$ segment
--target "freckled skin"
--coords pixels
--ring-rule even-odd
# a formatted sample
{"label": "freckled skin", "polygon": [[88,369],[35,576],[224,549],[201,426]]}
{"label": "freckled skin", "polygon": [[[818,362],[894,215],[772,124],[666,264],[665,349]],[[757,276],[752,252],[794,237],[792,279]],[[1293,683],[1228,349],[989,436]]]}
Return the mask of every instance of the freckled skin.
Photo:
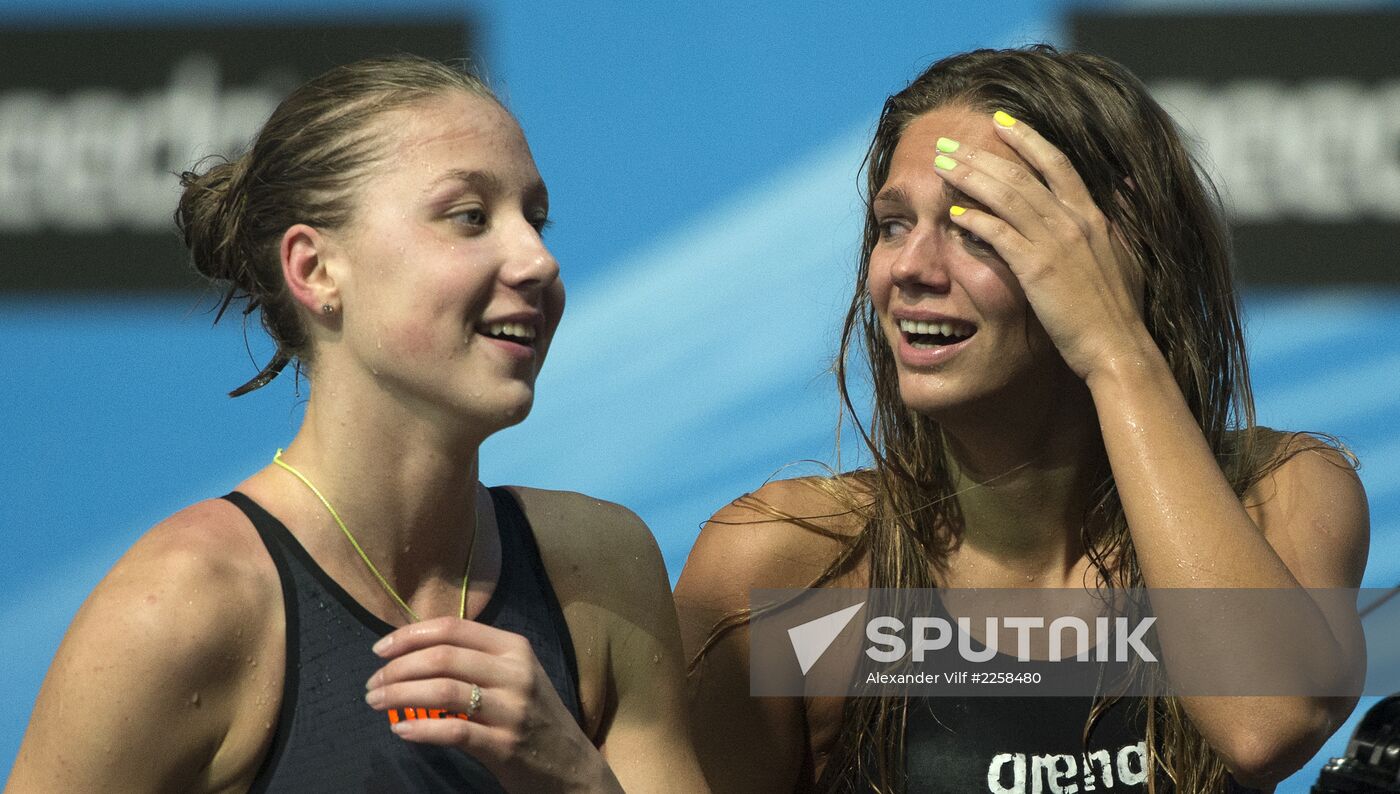
{"label": "freckled skin", "polygon": [[896,232],[883,236],[872,251],[867,285],[887,340],[896,348],[901,334],[891,312],[900,308],[920,308],[962,318],[978,326],[973,339],[951,361],[928,368],[912,369],[896,359],[901,397],[911,408],[936,418],[952,419],[972,405],[1002,395],[1019,401],[1047,399],[1058,389],[1073,385],[1074,380],[1034,315],[1014,274],[992,250],[969,245],[962,231],[947,218],[952,199],[933,166],[937,139],[944,137],[981,147],[1020,164],[1025,162],[993,133],[983,114],[961,106],[948,106],[923,114],[910,123],[893,153],[889,175],[881,193],[895,187],[911,198],[908,205],[893,206],[877,202],[877,218]]}

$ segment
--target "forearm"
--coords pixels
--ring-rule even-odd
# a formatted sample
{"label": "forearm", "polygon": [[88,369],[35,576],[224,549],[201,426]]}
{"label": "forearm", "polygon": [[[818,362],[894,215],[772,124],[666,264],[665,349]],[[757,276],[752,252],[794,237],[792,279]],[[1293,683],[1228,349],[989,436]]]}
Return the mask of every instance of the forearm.
{"label": "forearm", "polygon": [[1298,582],[1255,525],[1226,478],[1160,352],[1147,340],[1141,353],[1121,356],[1089,378],[1088,383],[1099,419],[1103,441],[1145,581],[1152,588],[1297,588]]}
{"label": "forearm", "polygon": [[[1244,508],[1223,472],[1159,351],[1147,341],[1140,354],[1123,356],[1088,380],[1099,418],[1103,439],[1145,585],[1153,589],[1271,589],[1290,604],[1286,636],[1255,614],[1218,611],[1199,621],[1199,610],[1185,615],[1158,610],[1157,632],[1168,671],[1174,659],[1201,659],[1203,670],[1213,665],[1297,673],[1295,680],[1323,691],[1334,682],[1343,653],[1321,611],[1306,597],[1288,598],[1288,590],[1301,597],[1300,584]],[[1301,695],[1286,697],[1183,697],[1183,706],[1207,740],[1247,777],[1308,758],[1309,748],[1326,738],[1337,699]],[[1188,691],[1201,677],[1176,682]]]}
{"label": "forearm", "polygon": [[[593,753],[588,754],[587,758],[576,767],[579,771],[564,790],[581,794],[625,794],[624,788],[614,771],[601,753],[595,749]],[[533,790],[528,786],[521,789],[525,791]]]}

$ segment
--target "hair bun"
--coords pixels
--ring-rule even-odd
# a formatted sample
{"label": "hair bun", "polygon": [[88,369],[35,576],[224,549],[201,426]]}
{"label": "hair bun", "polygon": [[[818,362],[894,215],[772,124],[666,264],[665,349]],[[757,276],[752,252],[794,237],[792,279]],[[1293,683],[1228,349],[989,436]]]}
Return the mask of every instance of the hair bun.
{"label": "hair bun", "polygon": [[[244,180],[246,172],[246,159],[227,160],[213,157],[200,162],[193,170],[182,172],[180,179],[183,190],[175,216],[175,220],[196,269],[207,278],[228,283],[244,293],[255,294],[256,287],[251,268],[239,239],[246,199]],[[208,160],[217,160],[202,172],[198,171]]]}
{"label": "hair bun", "polygon": [[216,283],[223,295],[214,320],[217,324],[231,304],[238,301],[245,320],[255,311],[277,348],[273,361],[234,395],[263,385],[290,361],[307,364],[313,354],[305,307],[298,305],[287,288],[279,255],[279,241],[291,226],[302,223],[317,229],[340,229],[351,221],[358,179],[382,154],[382,132],[372,125],[383,113],[461,91],[496,102],[480,79],[435,61],[404,55],[362,61],[335,67],[295,90],[275,108],[247,153],[232,161],[221,157],[207,158],[179,177],[183,190],[174,217],[197,272]]}

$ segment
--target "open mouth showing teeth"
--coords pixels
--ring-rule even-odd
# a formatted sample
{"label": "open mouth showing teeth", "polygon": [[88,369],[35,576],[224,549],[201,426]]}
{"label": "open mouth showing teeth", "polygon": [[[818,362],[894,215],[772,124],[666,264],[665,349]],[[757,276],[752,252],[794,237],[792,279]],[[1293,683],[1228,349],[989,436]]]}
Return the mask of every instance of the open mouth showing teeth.
{"label": "open mouth showing teeth", "polygon": [[512,342],[523,345],[531,346],[536,336],[536,331],[533,326],[520,323],[492,323],[485,326],[483,334],[491,338]]}
{"label": "open mouth showing teeth", "polygon": [[899,329],[906,337],[912,348],[919,349],[929,349],[958,343],[972,336],[976,330],[975,326],[960,322],[927,322],[908,320],[899,320]]}

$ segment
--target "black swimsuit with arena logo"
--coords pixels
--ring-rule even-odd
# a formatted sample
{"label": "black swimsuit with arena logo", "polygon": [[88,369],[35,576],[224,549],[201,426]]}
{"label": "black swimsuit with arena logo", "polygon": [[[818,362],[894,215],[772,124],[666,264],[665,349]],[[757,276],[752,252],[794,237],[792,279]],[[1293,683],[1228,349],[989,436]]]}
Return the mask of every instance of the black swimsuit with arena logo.
{"label": "black swimsuit with arena logo", "polygon": [[[907,794],[1144,794],[1148,791],[1147,778],[1146,716],[1141,697],[1119,697],[1097,716],[1086,737],[1085,729],[1095,698],[1091,696],[970,695],[954,691],[942,696],[910,696],[904,738],[904,789]],[[860,780],[852,780],[852,771],[826,765],[816,791],[862,794],[876,789]],[[1023,669],[1013,656],[997,653],[982,669],[1007,671]],[[1155,789],[1161,794],[1173,792],[1170,779],[1159,770]],[[1243,787],[1230,779],[1225,794],[1259,794],[1256,790]],[[941,598],[934,596],[933,613],[952,621]],[[979,653],[986,647],[973,637],[968,644]],[[940,668],[958,669],[950,655]],[[873,756],[866,764],[875,769]],[[1090,669],[1087,680],[1097,677]],[[1109,668],[1098,667],[1099,675]]]}

